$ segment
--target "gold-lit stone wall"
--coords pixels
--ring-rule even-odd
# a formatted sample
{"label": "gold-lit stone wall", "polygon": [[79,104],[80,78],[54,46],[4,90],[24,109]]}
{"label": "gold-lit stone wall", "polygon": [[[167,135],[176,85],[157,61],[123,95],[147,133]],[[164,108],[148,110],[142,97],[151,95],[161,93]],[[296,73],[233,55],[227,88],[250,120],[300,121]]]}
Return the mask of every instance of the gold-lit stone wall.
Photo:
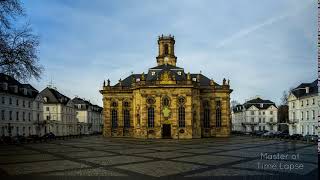
{"label": "gold-lit stone wall", "polygon": [[[158,38],[159,52],[156,58],[158,66],[150,69],[148,74],[140,74],[132,75],[113,86],[112,87],[108,79],[107,86],[104,81],[103,89],[100,91],[103,96],[104,114],[105,118],[103,135],[107,137],[123,137],[146,138],[160,138],[167,137],[175,139],[186,139],[206,137],[226,137],[230,135],[230,94],[232,91],[229,86],[229,82],[224,79],[222,85],[218,84],[201,74],[195,74],[185,73],[183,68],[176,67],[176,62],[177,58],[174,52],[174,47],[175,41],[173,36],[162,36]],[[148,127],[148,109],[150,106],[154,107],[154,127]],[[217,101],[221,101],[221,126],[217,127],[216,114],[216,105]],[[179,106],[184,107],[185,127],[179,127]],[[130,127],[124,127],[124,116],[123,112],[124,108],[128,109],[130,113]],[[209,126],[204,129],[204,102],[206,102],[206,108],[209,108]],[[114,107],[117,111],[117,127],[112,128],[111,117],[111,112]],[[163,105],[162,101],[165,96],[169,99],[169,105]],[[150,98],[156,101],[151,104],[146,101]],[[184,103],[178,102],[182,96],[184,100]],[[124,107],[124,102],[128,103],[129,107]],[[113,104],[116,103],[116,108]]]}
{"label": "gold-lit stone wall", "polygon": [[[147,138],[162,138],[162,130],[163,124],[171,124],[171,138],[176,139],[186,139],[206,137],[226,137],[230,135],[230,98],[228,90],[215,90],[215,88],[203,90],[196,89],[189,87],[184,88],[178,87],[147,87],[123,91],[109,87],[105,87],[103,91],[103,99],[105,120],[104,125],[104,136],[109,137],[124,137]],[[186,101],[184,105],[185,109],[185,127],[179,128],[178,123],[178,97],[184,97]],[[205,100],[210,102],[210,128],[203,128],[202,120],[203,118],[203,107],[202,102]],[[154,128],[148,128],[148,109],[147,98],[152,97],[155,99],[154,110]],[[118,105],[117,107],[118,113],[118,127],[111,129],[111,103],[115,101]],[[129,102],[130,118],[130,128],[124,128],[123,115],[123,102],[125,101]],[[221,127],[216,127],[216,116],[215,105],[217,100],[221,100],[222,111],[222,123]],[[169,118],[165,119],[162,112],[163,107],[161,102],[163,97],[167,96],[170,100],[169,110],[171,110]],[[184,133],[180,133],[183,128]]]}

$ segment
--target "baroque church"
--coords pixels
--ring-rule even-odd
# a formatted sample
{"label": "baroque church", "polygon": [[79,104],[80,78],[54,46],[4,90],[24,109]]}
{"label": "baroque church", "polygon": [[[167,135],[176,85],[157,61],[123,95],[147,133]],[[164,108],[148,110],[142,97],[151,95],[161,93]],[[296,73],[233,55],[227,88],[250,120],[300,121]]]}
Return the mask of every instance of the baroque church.
{"label": "baroque church", "polygon": [[177,60],[174,49],[175,41],[174,36],[165,36],[163,35],[158,37],[158,55],[156,58],[157,66],[150,68],[147,73],[133,74],[114,85],[110,85],[110,80],[104,81],[103,88],[100,92],[103,96],[104,116],[104,126],[103,135],[106,137],[123,137],[146,138],[162,138],[185,139],[208,137],[226,137],[230,135],[231,128],[230,109],[230,94],[232,90],[229,85],[229,80],[223,79],[222,86],[202,74],[193,74],[189,72],[185,72],[184,69],[176,66]]}

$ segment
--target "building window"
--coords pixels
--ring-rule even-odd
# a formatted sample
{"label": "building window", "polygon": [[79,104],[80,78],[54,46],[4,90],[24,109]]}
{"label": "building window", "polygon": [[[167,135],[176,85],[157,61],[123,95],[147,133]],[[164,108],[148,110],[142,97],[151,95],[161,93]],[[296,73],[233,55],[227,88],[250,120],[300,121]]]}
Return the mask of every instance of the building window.
{"label": "building window", "polygon": [[16,101],[16,105],[19,106],[19,100],[17,99]]}
{"label": "building window", "polygon": [[259,118],[259,123],[261,123],[261,118]]}
{"label": "building window", "polygon": [[23,100],[23,107],[25,107],[25,100]]}
{"label": "building window", "polygon": [[16,134],[18,137],[19,133],[19,127],[16,127]]}
{"label": "building window", "polygon": [[114,108],[118,106],[117,102],[113,101],[112,103],[111,101],[111,106],[114,107]]}
{"label": "building window", "polygon": [[295,108],[295,102],[292,102],[292,107]]}
{"label": "building window", "polygon": [[46,111],[49,111],[49,107],[46,107]]}
{"label": "building window", "polygon": [[270,118],[270,122],[273,122],[273,118]]}
{"label": "building window", "polygon": [[130,128],[130,111],[127,109],[126,108],[123,112],[123,116],[124,126],[126,128]]}
{"label": "building window", "polygon": [[256,113],[253,111],[251,111],[251,115],[254,115]]}
{"label": "building window", "polygon": [[185,108],[182,106],[180,106],[178,111],[179,123],[179,127],[185,127]]}
{"label": "building window", "polygon": [[307,107],[309,104],[309,100],[307,100],[306,103]]}
{"label": "building window", "polygon": [[113,109],[112,111],[111,109],[111,118],[112,128],[117,128],[118,126],[118,122],[117,121],[118,119],[117,114],[117,110]]}
{"label": "building window", "polygon": [[148,126],[149,128],[153,128],[154,126],[154,108],[153,107],[149,107],[148,110]]}
{"label": "building window", "polygon": [[9,120],[12,120],[12,111],[9,111]]}
{"label": "building window", "polygon": [[301,112],[301,120],[305,119],[304,118],[304,114],[305,113]]}
{"label": "building window", "polygon": [[2,104],[5,104],[5,97],[2,97]]}
{"label": "building window", "polygon": [[37,113],[37,121],[41,120],[40,119],[40,115],[41,114]]}
{"label": "building window", "polygon": [[17,110],[16,115],[16,119],[18,122],[19,118],[19,112]]}
{"label": "building window", "polygon": [[303,107],[303,99],[301,102],[301,107]]}
{"label": "building window", "polygon": [[265,112],[263,110],[263,115],[265,115]]}
{"label": "building window", "polygon": [[315,110],[312,110],[312,119],[315,119]]}
{"label": "building window", "polygon": [[48,114],[46,117],[46,120],[50,120],[50,116]]}
{"label": "building window", "polygon": [[204,108],[204,119],[203,124],[204,128],[210,128],[210,109],[206,108],[205,110]]}
{"label": "building window", "polygon": [[25,121],[25,112],[23,112],[23,121]]}
{"label": "building window", "polygon": [[9,100],[9,104],[12,105],[12,98],[10,96]]}
{"label": "building window", "polygon": [[5,110],[2,110],[1,113],[1,119],[4,120],[5,120]]}
{"label": "building window", "polygon": [[306,111],[306,119],[309,120],[309,111]]}
{"label": "building window", "polygon": [[31,121],[31,113],[29,112],[28,116],[28,120]]}
{"label": "building window", "polygon": [[164,55],[168,55],[169,51],[169,49],[168,44],[165,44],[164,47]]}
{"label": "building window", "polygon": [[216,101],[216,127],[221,127],[222,124],[221,119],[221,101]]}
{"label": "building window", "polygon": [[265,118],[263,118],[263,123],[265,123]]}
{"label": "building window", "polygon": [[170,102],[169,98],[168,97],[164,97],[162,101],[162,105],[165,106],[169,106]]}
{"label": "building window", "polygon": [[254,118],[251,118],[251,122],[254,123]]}
{"label": "building window", "polygon": [[273,111],[270,111],[270,115],[273,115]]}
{"label": "building window", "polygon": [[31,131],[31,127],[28,128],[29,133],[29,137],[30,136],[32,132]]}
{"label": "building window", "polygon": [[312,99],[312,103],[314,106],[315,102],[315,99]]}

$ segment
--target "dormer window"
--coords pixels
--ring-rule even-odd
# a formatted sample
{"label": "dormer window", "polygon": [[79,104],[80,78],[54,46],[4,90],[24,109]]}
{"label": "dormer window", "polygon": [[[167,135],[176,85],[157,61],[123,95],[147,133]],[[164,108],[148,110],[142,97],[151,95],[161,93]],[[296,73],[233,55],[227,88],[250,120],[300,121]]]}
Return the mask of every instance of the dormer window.
{"label": "dormer window", "polygon": [[263,108],[263,104],[261,102],[260,107],[261,108]]}
{"label": "dormer window", "polygon": [[181,71],[178,71],[177,74],[180,75],[182,74]]}
{"label": "dormer window", "polygon": [[47,100],[47,97],[45,97],[43,98],[44,102],[47,102],[48,98]]}
{"label": "dormer window", "polygon": [[154,76],[155,74],[154,70],[152,73],[151,71],[151,75]]}
{"label": "dormer window", "polygon": [[196,78],[192,78],[192,81],[196,82],[198,80]]}
{"label": "dormer window", "polygon": [[137,77],[136,82],[139,82],[140,80],[140,78],[138,78]]}

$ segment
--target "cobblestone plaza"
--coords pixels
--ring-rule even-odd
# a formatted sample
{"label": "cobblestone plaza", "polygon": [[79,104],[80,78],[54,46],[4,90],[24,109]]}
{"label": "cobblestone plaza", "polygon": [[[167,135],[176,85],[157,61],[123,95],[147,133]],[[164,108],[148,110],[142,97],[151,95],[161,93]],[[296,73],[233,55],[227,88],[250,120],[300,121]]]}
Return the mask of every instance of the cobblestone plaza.
{"label": "cobblestone plaza", "polygon": [[[225,176],[231,177],[240,176],[277,176],[281,175],[299,177],[310,177],[317,179],[318,167],[318,162],[316,145],[297,142],[288,142],[275,139],[268,139],[240,136],[225,138],[195,139],[189,140],[173,140],[169,139],[149,140],[117,138],[104,138],[101,136],[93,136],[77,139],[57,140],[46,143],[14,145],[0,145],[0,161],[1,175],[66,176],[101,176],[150,178],[151,177],[176,177],[180,178],[185,177],[200,177]],[[281,160],[277,159],[279,154],[287,158]],[[261,157],[261,153],[267,156]]]}

